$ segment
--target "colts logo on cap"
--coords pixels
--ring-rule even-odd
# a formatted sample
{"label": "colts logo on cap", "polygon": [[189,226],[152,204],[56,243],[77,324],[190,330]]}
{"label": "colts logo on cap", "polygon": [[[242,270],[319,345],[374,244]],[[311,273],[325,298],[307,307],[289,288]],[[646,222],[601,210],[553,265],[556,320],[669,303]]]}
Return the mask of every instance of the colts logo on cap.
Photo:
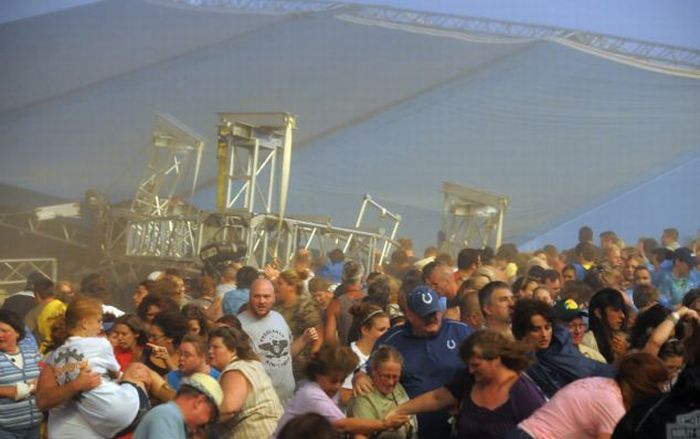
{"label": "colts logo on cap", "polygon": [[429,293],[421,293],[421,298],[424,304],[430,304],[433,302],[433,298],[431,294]]}
{"label": "colts logo on cap", "polygon": [[456,346],[456,342],[454,340],[450,339],[451,340],[448,340],[446,344],[448,349],[453,350],[454,350]]}

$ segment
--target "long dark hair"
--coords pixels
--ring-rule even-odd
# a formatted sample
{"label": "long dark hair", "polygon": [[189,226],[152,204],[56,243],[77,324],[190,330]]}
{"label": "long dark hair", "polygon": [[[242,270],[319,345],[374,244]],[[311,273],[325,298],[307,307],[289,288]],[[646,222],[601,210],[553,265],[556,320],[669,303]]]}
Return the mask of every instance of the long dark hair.
{"label": "long dark hair", "polygon": [[189,331],[187,320],[180,312],[174,311],[165,311],[158,314],[154,319],[151,325],[158,327],[167,338],[171,338],[174,348],[178,347],[182,339]]}
{"label": "long dark hair", "polygon": [[635,323],[630,332],[629,343],[631,349],[642,349],[648,341],[654,329],[667,318],[671,311],[662,305],[656,304],[638,314]]}
{"label": "long dark hair", "polygon": [[189,323],[190,320],[197,320],[199,324],[200,328],[198,335],[206,337],[210,330],[211,325],[210,321],[202,307],[197,305],[191,304],[187,304],[182,308],[181,313]]}
{"label": "long dark hair", "polygon": [[131,332],[135,334],[135,338],[136,342],[139,346],[144,346],[148,341],[148,334],[145,327],[143,321],[139,317],[134,314],[124,314],[116,319],[114,322],[114,325],[121,324],[127,326]]}
{"label": "long dark hair", "polygon": [[[606,311],[608,307],[618,310],[623,310],[625,317],[621,329],[622,331],[626,331],[629,318],[628,310],[621,292],[613,288],[603,288],[596,293],[591,299],[589,306],[589,328],[595,337],[599,352],[604,356],[608,363],[614,362],[614,353],[612,349],[611,342],[613,332],[608,323]],[[600,311],[600,317],[597,316],[596,309]]]}

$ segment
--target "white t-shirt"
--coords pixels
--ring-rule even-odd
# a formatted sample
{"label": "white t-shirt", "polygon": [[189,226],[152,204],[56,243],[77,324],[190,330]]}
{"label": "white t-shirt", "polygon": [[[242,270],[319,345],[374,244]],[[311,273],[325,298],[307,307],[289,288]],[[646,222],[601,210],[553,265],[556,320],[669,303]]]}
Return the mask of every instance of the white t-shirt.
{"label": "white t-shirt", "polygon": [[295,388],[295,382],[292,369],[292,358],[291,353],[292,333],[282,315],[275,311],[270,311],[267,316],[262,318],[252,315],[248,310],[239,314],[238,318],[244,331],[248,334],[252,341],[254,349],[261,359],[264,368],[271,380],[281,403],[284,407],[291,397]]}
{"label": "white t-shirt", "polygon": [[[112,346],[106,338],[98,337],[69,337],[63,345],[49,355],[47,362],[53,369],[58,384],[63,385],[72,381],[79,375],[81,368],[87,366],[91,371],[102,375],[102,383],[97,387],[80,395],[75,405],[87,424],[96,432],[105,437],[111,437],[131,424],[135,418],[139,408],[139,396],[137,391],[132,385],[126,384],[120,385],[109,377],[108,372],[119,372],[120,367],[114,355]],[[62,430],[60,435],[51,431],[51,419],[55,412],[51,409],[49,427],[50,437],[75,437],[84,438],[83,428],[76,430]],[[66,406],[64,411],[56,412],[59,416],[70,417],[72,413]],[[77,429],[80,423],[76,423]]]}
{"label": "white t-shirt", "polygon": [[237,288],[236,284],[232,282],[233,283],[223,283],[216,286],[216,296],[217,298],[222,297],[226,292],[231,291],[237,289]]}
{"label": "white t-shirt", "polygon": [[102,304],[103,315],[108,313],[113,314],[116,318],[123,316],[125,313],[121,310],[111,305]]}
{"label": "white t-shirt", "polygon": [[[358,356],[359,360],[356,370],[359,367],[364,367],[365,363],[369,360],[369,355],[364,355],[358,347],[357,348],[356,342],[351,342],[350,346],[353,352]],[[342,388],[347,389],[352,389],[352,383],[354,372],[351,372],[345,379],[342,385]]]}

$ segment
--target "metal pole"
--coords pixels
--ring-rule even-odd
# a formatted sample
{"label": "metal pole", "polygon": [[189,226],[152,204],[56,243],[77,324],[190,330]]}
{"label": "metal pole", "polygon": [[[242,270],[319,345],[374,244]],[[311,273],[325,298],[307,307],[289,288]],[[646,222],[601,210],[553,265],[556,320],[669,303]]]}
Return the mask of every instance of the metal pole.
{"label": "metal pole", "polygon": [[497,250],[501,245],[503,231],[504,211],[505,210],[503,206],[501,206],[499,210],[498,220],[498,224],[496,234],[495,250]]}
{"label": "metal pole", "polygon": [[222,213],[226,210],[227,206],[228,190],[228,184],[229,176],[228,172],[229,166],[229,148],[228,137],[230,134],[230,122],[223,125],[219,125],[217,140],[217,155],[216,155],[218,164],[217,179],[217,210]]}

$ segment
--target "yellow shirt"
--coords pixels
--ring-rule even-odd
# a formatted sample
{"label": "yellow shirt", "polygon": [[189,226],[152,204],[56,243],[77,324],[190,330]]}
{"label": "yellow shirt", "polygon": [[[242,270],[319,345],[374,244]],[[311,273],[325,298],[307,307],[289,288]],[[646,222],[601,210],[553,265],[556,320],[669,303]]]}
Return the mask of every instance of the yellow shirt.
{"label": "yellow shirt", "polygon": [[40,353],[45,354],[48,347],[51,341],[51,328],[55,320],[59,317],[65,314],[67,306],[61,301],[57,299],[54,299],[48,303],[39,314],[37,318],[37,332],[42,339],[40,349]]}

